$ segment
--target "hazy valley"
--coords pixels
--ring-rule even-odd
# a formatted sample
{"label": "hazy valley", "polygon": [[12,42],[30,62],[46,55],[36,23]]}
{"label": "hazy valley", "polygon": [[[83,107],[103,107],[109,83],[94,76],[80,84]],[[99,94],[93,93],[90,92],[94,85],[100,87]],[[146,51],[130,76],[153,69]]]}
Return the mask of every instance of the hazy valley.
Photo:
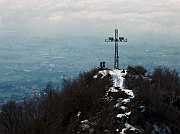
{"label": "hazy valley", "polygon": [[[106,66],[113,69],[114,53],[114,43],[105,43],[104,40],[107,36],[105,35],[98,37],[93,36],[89,37],[64,35],[56,37],[28,37],[16,35],[7,37],[1,36],[0,41],[0,86],[0,94],[1,104],[5,101],[9,99],[15,99],[17,100],[22,97],[28,95],[38,95],[41,90],[50,82],[56,87],[60,87],[62,78],[66,77],[71,78],[77,76],[79,72],[82,72],[90,69],[99,66],[99,62],[104,61],[106,62]],[[166,67],[171,69],[175,69],[180,73],[180,62],[178,61],[180,56],[180,46],[178,41],[155,39],[149,40],[149,38],[145,41],[138,41],[135,39],[128,38],[128,43],[119,43],[119,52],[120,68],[127,68],[128,65],[139,65],[143,66],[150,71],[159,66]]]}

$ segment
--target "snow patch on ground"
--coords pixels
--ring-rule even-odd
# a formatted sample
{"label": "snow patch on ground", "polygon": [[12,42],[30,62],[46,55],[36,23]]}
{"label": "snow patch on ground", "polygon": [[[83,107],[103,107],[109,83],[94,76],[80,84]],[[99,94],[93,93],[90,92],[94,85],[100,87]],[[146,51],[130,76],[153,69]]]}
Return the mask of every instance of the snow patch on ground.
{"label": "snow patch on ground", "polygon": [[114,88],[115,87],[110,87],[109,90],[109,92],[118,92],[120,91]]}
{"label": "snow patch on ground", "polygon": [[136,130],[141,131],[141,130],[135,127],[134,127],[128,123],[123,124],[125,125],[125,129],[124,127],[120,133],[121,134],[125,134],[125,131],[129,129],[129,130],[136,131]]}
{"label": "snow patch on ground", "polygon": [[115,87],[120,87],[118,88],[123,89],[124,87],[124,80],[125,78],[124,77],[126,76],[127,72],[126,70],[123,74],[122,71],[124,70],[113,69],[115,70],[110,70],[109,73],[111,76],[113,80],[114,85],[112,86]]}
{"label": "snow patch on ground", "polygon": [[126,110],[128,108],[124,106],[119,107],[123,110]]}
{"label": "snow patch on ground", "polygon": [[[118,102],[113,106],[116,108],[122,109],[125,112],[120,113],[115,116],[118,118],[124,118],[128,119],[131,114],[131,111],[128,111],[128,109],[125,105],[129,102],[135,97],[133,91],[129,89],[126,88],[125,83],[125,77],[127,74],[127,70],[121,70],[116,69],[112,70],[105,70],[99,71],[99,73],[93,77],[96,78],[97,78],[99,74],[101,75],[101,79],[103,79],[107,74],[111,75],[113,83],[113,85],[114,86],[110,87],[105,96],[107,97],[110,92],[116,93],[121,92],[125,92],[123,93],[127,94],[127,98],[118,98],[116,101]],[[143,131],[129,124],[126,119],[124,126],[126,127],[121,130],[118,128],[116,128],[115,132],[120,132],[120,134],[123,134],[127,131],[125,130],[130,130],[134,131],[137,130],[142,132]],[[87,124],[85,128],[89,127],[87,126]]]}
{"label": "snow patch on ground", "polygon": [[[127,71],[125,70],[120,70],[114,69],[116,70],[110,70],[109,73],[111,75],[113,82],[113,87],[110,88],[109,91],[112,92],[110,91],[114,92],[118,92],[122,91],[128,95],[128,97],[126,98],[121,98],[117,99],[117,102],[115,106],[114,107],[120,108],[125,111],[126,110],[128,110],[126,106],[124,105],[131,101],[131,99],[133,99],[135,97],[133,91],[129,89],[126,88],[125,83],[125,76],[127,75]],[[125,128],[123,128],[121,132],[120,133],[120,134],[124,134],[126,130],[130,130],[134,131],[136,130],[141,131],[141,130],[135,127],[134,127],[131,125],[126,121],[125,125],[124,123]],[[118,118],[129,118],[129,117],[131,113],[131,111],[123,113],[121,113],[116,116]],[[118,130],[119,132],[119,129],[116,129],[116,131]]]}
{"label": "snow patch on ground", "polygon": [[102,75],[101,79],[105,77],[109,72],[108,70],[102,70],[104,71],[98,71],[100,72],[98,73]]}
{"label": "snow patch on ground", "polygon": [[79,111],[77,115],[78,119],[81,114],[81,111]]}
{"label": "snow patch on ground", "polygon": [[119,114],[115,117],[121,118],[124,117],[128,117],[131,113],[132,112],[127,112],[123,114]]}
{"label": "snow patch on ground", "polygon": [[120,91],[124,91],[127,95],[129,95],[132,100],[134,98],[134,94],[132,90],[127,89],[123,89]]}
{"label": "snow patch on ground", "polygon": [[88,120],[85,120],[80,122],[81,123],[80,127],[84,130],[86,130],[90,128],[90,124],[89,126],[90,122]]}

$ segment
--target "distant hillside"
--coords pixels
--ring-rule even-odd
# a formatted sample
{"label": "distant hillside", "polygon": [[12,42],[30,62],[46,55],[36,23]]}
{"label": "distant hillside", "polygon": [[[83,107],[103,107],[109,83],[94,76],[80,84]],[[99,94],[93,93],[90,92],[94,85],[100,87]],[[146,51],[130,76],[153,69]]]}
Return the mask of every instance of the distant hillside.
{"label": "distant hillside", "polygon": [[61,91],[52,87],[49,83],[43,93],[42,91],[41,97],[27,98],[23,101],[19,103],[12,101],[2,106],[0,114],[0,133],[5,134],[64,134],[83,133],[105,134],[103,133],[112,134],[132,134],[136,133],[138,134],[142,133],[149,134],[175,134],[180,134],[180,80],[178,74],[175,70],[171,70],[164,68],[156,68],[152,74],[148,73],[143,67],[139,66],[132,67],[130,66],[125,70],[116,70],[104,68],[100,69],[92,69],[91,71],[82,73],[73,80],[64,79]]}

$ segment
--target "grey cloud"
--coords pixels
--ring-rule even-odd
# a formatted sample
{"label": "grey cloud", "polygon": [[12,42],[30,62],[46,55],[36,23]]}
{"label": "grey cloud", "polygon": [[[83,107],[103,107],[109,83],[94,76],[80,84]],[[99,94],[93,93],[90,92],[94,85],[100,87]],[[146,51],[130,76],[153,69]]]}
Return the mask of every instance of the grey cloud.
{"label": "grey cloud", "polygon": [[41,33],[47,32],[51,33],[60,31],[63,32],[69,31],[74,32],[83,32],[87,31],[91,32],[104,32],[109,29],[106,28],[110,26],[109,31],[111,27],[115,27],[116,23],[120,28],[121,26],[121,31],[127,31],[132,34],[141,33],[151,33],[162,34],[170,32],[175,35],[179,34],[180,32],[177,28],[180,28],[180,16],[179,18],[180,10],[180,2],[177,0],[163,0],[153,0],[149,1],[139,0],[111,0],[113,1],[105,0],[41,0],[28,0],[24,1],[18,0],[13,1],[7,0],[1,0],[0,5],[0,10],[1,14],[0,19],[0,29],[15,30],[19,29],[25,31]]}

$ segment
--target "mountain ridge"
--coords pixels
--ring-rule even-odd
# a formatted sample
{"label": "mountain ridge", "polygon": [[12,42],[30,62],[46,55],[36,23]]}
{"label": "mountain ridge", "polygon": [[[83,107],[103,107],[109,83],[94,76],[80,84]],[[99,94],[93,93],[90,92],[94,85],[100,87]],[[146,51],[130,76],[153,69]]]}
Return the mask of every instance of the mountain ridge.
{"label": "mountain ridge", "polygon": [[[152,74],[148,74],[146,69],[140,66],[133,67],[129,66],[126,70],[122,69],[122,70],[103,68],[96,69],[95,68],[87,72],[81,73],[73,80],[64,79],[62,91],[58,91],[53,88],[51,84],[48,84],[41,97],[30,99],[26,99],[21,103],[19,103],[12,101],[2,106],[0,114],[0,126],[2,134],[19,134],[23,133],[30,134],[55,134],[64,133],[68,134],[75,133],[118,133],[122,134],[147,133],[151,134],[160,133],[168,134],[175,133],[179,133],[180,111],[178,98],[180,94],[179,89],[179,77],[175,70],[157,68]],[[168,91],[171,87],[171,92]]]}

